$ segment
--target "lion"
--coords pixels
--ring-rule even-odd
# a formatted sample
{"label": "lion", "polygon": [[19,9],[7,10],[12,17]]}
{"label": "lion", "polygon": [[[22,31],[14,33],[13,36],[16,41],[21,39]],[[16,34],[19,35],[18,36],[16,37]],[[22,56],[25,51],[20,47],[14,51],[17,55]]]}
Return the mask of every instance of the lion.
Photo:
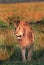
{"label": "lion", "polygon": [[34,32],[31,26],[28,22],[21,20],[18,25],[16,29],[15,34],[19,42],[20,47],[22,54],[22,60],[25,61],[26,61],[25,52],[26,54],[26,49],[28,49],[28,53],[27,60],[30,61],[31,61],[32,57],[33,46],[34,38]]}

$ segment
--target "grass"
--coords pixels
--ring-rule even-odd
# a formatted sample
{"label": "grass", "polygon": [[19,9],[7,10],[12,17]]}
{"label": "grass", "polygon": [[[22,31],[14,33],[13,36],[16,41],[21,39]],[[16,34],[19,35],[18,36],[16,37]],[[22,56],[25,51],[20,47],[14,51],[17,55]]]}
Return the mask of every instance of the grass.
{"label": "grass", "polygon": [[14,62],[8,61],[10,62],[7,62],[1,65],[44,65],[44,63],[42,62],[35,61],[23,63],[24,62],[16,62],[12,61]]}
{"label": "grass", "polygon": [[33,52],[33,54],[32,61],[28,62],[29,61],[25,62],[22,62],[22,60],[20,48],[16,48],[14,53],[10,58],[10,59],[4,61],[0,61],[0,65],[44,65],[44,49],[40,51],[37,51]]}
{"label": "grass", "polygon": [[[32,3],[28,3],[24,2],[26,3],[17,3],[11,4],[13,3],[9,4],[0,4],[0,19],[6,21],[6,19],[8,16],[12,16],[14,13],[15,17],[17,15],[24,19],[25,18],[27,20],[36,20],[36,21],[41,19],[43,17],[44,19],[44,2],[32,2],[34,3],[30,2]],[[2,14],[3,12],[3,16]]]}
{"label": "grass", "polygon": [[9,25],[5,22],[4,21],[0,21],[0,29],[4,30],[8,29],[12,29],[15,30],[15,27],[13,25]]}
{"label": "grass", "polygon": [[[21,54],[20,48],[15,48],[14,54],[8,60],[5,60],[5,61],[0,61],[0,65],[44,65],[44,49],[43,49],[42,50],[40,49],[38,51],[35,51],[33,53],[32,61],[29,62],[22,62],[22,55]],[[5,23],[2,22],[0,22],[0,27],[2,25],[2,26],[5,26],[5,29],[7,29],[7,27],[6,26],[8,26],[8,25],[6,25]],[[10,29],[11,28],[12,29],[12,26],[9,26],[9,28],[8,29]],[[36,29],[38,29],[39,25],[38,26],[36,26]],[[40,35],[40,33],[36,35]],[[44,39],[42,38],[42,42]],[[39,43],[41,42],[41,39]],[[38,43],[37,40],[36,43]],[[26,54],[28,53],[26,52]],[[40,28],[41,31],[41,28]],[[42,26],[41,26],[42,27]],[[2,27],[3,28],[3,27]],[[35,28],[35,27],[34,27]],[[43,37],[44,37],[44,36]],[[37,38],[37,37],[36,38]],[[37,39],[38,40],[38,39]]]}
{"label": "grass", "polygon": [[[14,54],[7,60],[3,61],[0,61],[0,65],[44,65],[44,49],[41,50],[40,48],[38,51],[34,51],[33,54],[32,61],[28,62],[22,62],[22,57],[20,48],[15,48]],[[7,29],[7,26],[8,28],[8,29],[12,29],[13,26],[9,26],[9,28],[7,24],[3,22],[0,22],[0,26],[3,30],[3,26],[2,28],[1,25],[6,27],[4,28]],[[39,43],[37,42],[38,40],[38,38],[36,36],[37,39],[36,43]],[[36,27],[37,30],[39,26],[39,25],[37,26]],[[41,42],[40,40],[39,44]],[[38,35],[41,33],[37,34]],[[43,42],[43,37],[42,40]],[[25,53],[27,54],[27,52]],[[41,31],[41,28],[40,29]],[[37,46],[37,45],[36,44],[36,46]],[[26,55],[26,56],[27,56],[28,55]],[[35,27],[34,27],[34,28],[35,28]]]}

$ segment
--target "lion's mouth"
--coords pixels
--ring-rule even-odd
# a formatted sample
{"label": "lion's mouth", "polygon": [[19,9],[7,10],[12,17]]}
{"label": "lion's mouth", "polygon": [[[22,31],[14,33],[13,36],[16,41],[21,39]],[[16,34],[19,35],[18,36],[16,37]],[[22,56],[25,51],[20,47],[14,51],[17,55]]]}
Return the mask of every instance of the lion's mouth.
{"label": "lion's mouth", "polygon": [[21,39],[23,37],[20,35],[16,37],[18,38],[16,39]]}
{"label": "lion's mouth", "polygon": [[20,35],[18,36],[16,37],[23,37]]}

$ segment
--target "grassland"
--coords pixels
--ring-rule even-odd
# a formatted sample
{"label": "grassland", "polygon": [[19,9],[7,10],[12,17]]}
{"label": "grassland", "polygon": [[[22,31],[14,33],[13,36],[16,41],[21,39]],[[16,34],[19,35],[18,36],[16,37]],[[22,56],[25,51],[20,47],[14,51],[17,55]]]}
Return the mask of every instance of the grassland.
{"label": "grassland", "polygon": [[[15,16],[15,17],[19,16],[22,20],[23,19],[30,21],[31,19],[32,23],[34,20],[35,22],[44,18],[44,2],[38,2],[34,3],[35,2],[31,3],[17,3],[11,4],[13,3],[9,4],[0,4],[0,45],[4,46],[2,45],[8,45],[8,46],[5,51],[5,46],[4,48],[0,47],[0,59],[1,57],[0,62],[0,65],[44,65],[44,24],[35,24],[37,25],[34,24],[32,25],[33,29],[35,32],[35,36],[34,49],[32,60],[31,62],[25,62],[27,63],[23,62],[22,63],[22,58],[20,49],[18,44],[19,43],[15,41],[17,41],[15,37],[13,24],[12,26],[11,26],[6,23],[7,21],[6,22],[7,17]],[[8,58],[9,55],[9,59],[7,60],[5,60],[6,56]],[[13,48],[11,51],[11,44]],[[16,42],[17,44],[15,48],[15,46]],[[2,58],[3,60],[2,62],[1,60]],[[12,52],[12,56],[11,54]],[[44,23],[44,20],[43,21]]]}
{"label": "grassland", "polygon": [[13,55],[7,60],[3,61],[0,61],[0,65],[44,65],[44,57],[43,53],[44,55],[44,50],[34,52],[33,54],[32,61],[28,62],[29,61],[25,62],[22,62],[22,58],[20,49],[18,48],[16,48]]}
{"label": "grassland", "polygon": [[[21,51],[19,47],[19,45],[18,42],[17,42],[17,45],[15,41],[17,41],[14,36],[15,36],[15,34],[13,34],[15,32],[13,31],[12,27],[10,28],[10,26],[7,25],[5,22],[2,22],[2,21],[0,23],[1,28],[0,28],[0,45],[4,46],[3,45],[6,45],[4,48],[0,47],[0,65],[44,65],[44,33],[40,32],[42,29],[44,30],[44,28],[41,29],[42,25],[39,24],[39,25],[34,25],[35,33],[36,34],[36,38],[34,43],[35,46],[34,46],[34,52],[33,53],[32,61],[29,62],[27,61],[26,63],[25,62],[22,62],[22,56],[21,56]],[[13,51],[11,50],[11,44],[13,48]],[[4,60],[9,57],[9,59],[8,60]],[[37,31],[38,29],[40,29],[40,31]],[[6,48],[6,51],[5,51],[5,48]],[[1,58],[3,61],[1,61]],[[3,28],[2,26],[4,26]],[[8,29],[7,27],[9,27]],[[5,36],[6,36],[6,39]],[[15,44],[16,44],[16,47]],[[7,46],[8,45],[8,47]],[[1,50],[1,49],[3,49]],[[27,52],[26,53],[27,54]],[[44,25],[44,24],[43,25]],[[1,26],[2,25],[2,26]],[[43,26],[44,27],[44,26]],[[36,28],[36,29],[35,29]],[[8,54],[9,53],[9,54]],[[12,53],[12,54],[11,53]]]}

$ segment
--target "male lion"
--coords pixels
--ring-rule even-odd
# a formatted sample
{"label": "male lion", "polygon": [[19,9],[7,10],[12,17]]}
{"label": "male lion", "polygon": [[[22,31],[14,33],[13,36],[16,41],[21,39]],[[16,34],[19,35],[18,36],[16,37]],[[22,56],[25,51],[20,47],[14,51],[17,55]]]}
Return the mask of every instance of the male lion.
{"label": "male lion", "polygon": [[33,45],[34,39],[34,33],[31,27],[28,22],[22,21],[20,21],[18,27],[16,29],[15,33],[19,42],[22,54],[22,57],[23,61],[26,61],[25,53],[26,51],[26,47],[28,49],[28,53],[27,60],[30,61],[32,56]]}

